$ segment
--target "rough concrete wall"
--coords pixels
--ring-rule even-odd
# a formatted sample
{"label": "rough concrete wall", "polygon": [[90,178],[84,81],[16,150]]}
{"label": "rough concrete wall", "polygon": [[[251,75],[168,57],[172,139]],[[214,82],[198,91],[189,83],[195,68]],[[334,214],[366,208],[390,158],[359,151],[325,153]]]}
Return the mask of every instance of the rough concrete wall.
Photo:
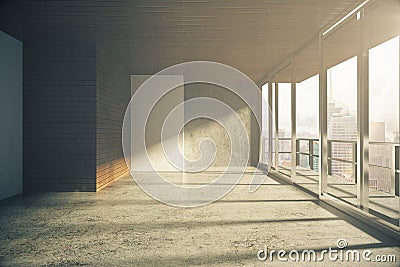
{"label": "rough concrete wall", "polygon": [[[258,163],[258,150],[259,136],[257,126],[255,122],[255,118],[251,111],[240,97],[233,93],[221,87],[215,85],[202,83],[185,84],[185,101],[197,97],[207,97],[214,98],[223,102],[231,107],[237,113],[245,127],[246,131],[248,135],[242,138],[248,138],[250,147],[250,152],[248,164],[254,166]],[[186,124],[184,130],[184,148],[185,156],[190,160],[194,160],[200,157],[199,142],[205,138],[209,138],[213,140],[217,149],[216,157],[211,167],[220,167],[227,166],[231,157],[231,142],[225,129],[216,122],[205,118],[196,119]],[[237,153],[236,156],[247,157],[243,151],[232,151],[232,153]],[[232,115],[228,120],[235,119]],[[236,162],[232,162],[234,167]]]}

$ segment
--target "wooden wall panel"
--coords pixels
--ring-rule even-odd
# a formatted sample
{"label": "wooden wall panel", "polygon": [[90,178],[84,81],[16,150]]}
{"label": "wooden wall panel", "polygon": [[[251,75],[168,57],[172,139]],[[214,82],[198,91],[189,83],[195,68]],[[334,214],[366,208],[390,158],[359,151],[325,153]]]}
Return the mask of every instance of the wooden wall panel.
{"label": "wooden wall panel", "polygon": [[128,169],[124,159],[122,148],[122,127],[125,111],[130,99],[130,77],[128,71],[123,67],[110,55],[102,48],[97,46],[97,69],[96,120],[96,187],[98,190],[120,176],[128,172]]}
{"label": "wooden wall panel", "polygon": [[73,43],[69,44],[48,40],[40,40],[40,43],[28,41],[24,41],[23,50],[23,178],[24,192],[41,191],[96,191],[96,185],[96,55],[96,45],[89,45]]}
{"label": "wooden wall panel", "polygon": [[47,43],[38,44],[27,42],[24,46],[24,101],[24,192],[41,191],[95,191],[128,171],[123,155],[121,141],[122,124],[125,111],[130,98],[130,77],[127,70],[122,67],[119,63],[102,48],[94,45]]}

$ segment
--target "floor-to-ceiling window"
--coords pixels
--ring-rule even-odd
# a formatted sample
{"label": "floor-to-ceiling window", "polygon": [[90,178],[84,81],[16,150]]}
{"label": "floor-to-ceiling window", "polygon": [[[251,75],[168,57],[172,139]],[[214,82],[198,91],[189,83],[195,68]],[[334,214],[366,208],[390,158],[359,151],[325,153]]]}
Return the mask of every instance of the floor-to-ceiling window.
{"label": "floor-to-ceiling window", "polygon": [[357,127],[357,57],[353,57],[332,67],[327,70],[327,87],[328,97],[327,104],[328,146],[328,177],[327,181],[328,185],[327,190],[329,193],[353,204],[356,205],[357,192],[356,163]]}
{"label": "floor-to-ceiling window", "polygon": [[322,71],[326,73],[327,107],[327,125],[328,143],[327,150],[328,164],[326,193],[378,217],[377,220],[388,222],[398,228],[399,224],[399,199],[398,194],[399,188],[398,173],[399,157],[397,153],[399,145],[399,101],[399,46],[400,20],[399,16],[393,16],[395,10],[399,10],[398,1],[372,1],[346,18],[342,24],[324,34],[322,41],[324,65]]}
{"label": "floor-to-ceiling window", "polygon": [[291,83],[278,83],[278,133],[277,133],[279,141],[278,143],[279,155],[279,167],[280,171],[284,173],[289,175],[291,171]]}
{"label": "floor-to-ceiling window", "polygon": [[378,5],[366,9],[365,14],[365,23],[364,38],[368,45],[367,47],[369,60],[368,69],[369,101],[369,170],[368,175],[369,195],[369,208],[371,212],[393,223],[398,225],[400,217],[399,214],[399,174],[398,170],[400,161],[398,153],[400,141],[399,132],[400,114],[399,104],[400,100],[399,91],[399,38],[400,30],[398,17],[390,15],[395,5],[395,1],[384,1]]}
{"label": "floor-to-ceiling window", "polygon": [[399,144],[399,37],[395,37],[369,50],[369,89],[370,95],[369,122],[369,196],[370,208],[390,217],[398,218],[399,207],[399,198],[396,194],[395,167],[395,162],[396,158],[395,151]]}
{"label": "floor-to-ceiling window", "polygon": [[374,215],[378,221],[383,221],[394,227],[399,227],[400,202],[399,198],[400,184],[400,116],[399,69],[400,15],[400,6],[396,0],[371,1],[351,12],[336,24],[324,29],[314,43],[295,54],[288,66],[273,73],[275,88],[270,92],[278,94],[273,96],[276,128],[279,155],[276,166],[279,172],[291,176],[293,182],[323,197],[327,196],[335,198],[349,205]]}
{"label": "floor-to-ceiling window", "polygon": [[319,179],[318,175],[319,163],[318,157],[319,143],[318,139],[319,125],[319,116],[318,109],[319,97],[318,93],[319,89],[319,75],[315,75],[302,81],[301,81],[296,84],[296,132],[297,142],[296,146],[297,154],[297,161],[295,182],[302,185],[313,192],[317,194]]}
{"label": "floor-to-ceiling window", "polygon": [[274,167],[275,149],[274,116],[274,93],[275,84],[271,83],[267,83],[262,86],[262,128],[261,132],[260,155],[260,161],[266,168]]}

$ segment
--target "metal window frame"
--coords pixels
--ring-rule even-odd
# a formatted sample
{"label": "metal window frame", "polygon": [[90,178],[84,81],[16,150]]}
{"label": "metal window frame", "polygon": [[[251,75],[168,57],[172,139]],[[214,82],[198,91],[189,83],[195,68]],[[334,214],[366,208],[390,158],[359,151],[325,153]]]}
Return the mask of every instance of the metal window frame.
{"label": "metal window frame", "polygon": [[361,209],[368,209],[369,205],[369,185],[368,187],[369,179],[369,58],[368,49],[365,45],[364,40],[365,36],[364,32],[365,28],[365,11],[363,7],[359,12],[360,16],[357,22],[358,37],[359,45],[357,59],[357,135],[357,202],[357,206]]}
{"label": "metal window frame", "polygon": [[294,68],[292,64],[291,75],[291,180],[295,182],[296,178],[297,155],[296,150],[297,152],[297,142],[296,137],[297,139],[296,118],[296,113],[297,109],[296,104],[296,81],[294,72]]}
{"label": "metal window frame", "polygon": [[268,153],[268,157],[272,165],[274,165],[273,160],[272,162],[273,156],[273,152],[272,148],[274,143],[273,137],[277,135],[272,135],[274,126],[273,127],[273,122],[272,117],[273,119],[274,114],[272,110],[273,108],[272,89],[272,82],[268,82],[268,105],[269,109],[268,113],[270,116],[269,120],[268,121],[268,146],[269,148]]}
{"label": "metal window frame", "polygon": [[278,84],[279,84],[276,80],[275,83],[275,87],[274,106],[274,110],[275,128],[275,168],[278,172],[279,168],[279,134],[278,107],[278,99],[279,95],[278,94],[279,88]]}
{"label": "metal window frame", "polygon": [[322,32],[320,32],[319,39],[320,61],[319,87],[319,150],[319,198],[327,191],[328,163],[328,151],[327,128],[327,69],[324,64],[324,48],[323,37]]}

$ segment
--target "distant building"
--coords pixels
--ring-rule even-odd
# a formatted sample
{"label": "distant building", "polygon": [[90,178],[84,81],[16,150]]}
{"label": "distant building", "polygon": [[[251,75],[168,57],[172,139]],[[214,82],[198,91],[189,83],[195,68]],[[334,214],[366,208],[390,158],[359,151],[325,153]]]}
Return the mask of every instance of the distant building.
{"label": "distant building", "polygon": [[[332,142],[331,158],[348,160],[352,160],[355,155],[354,149],[356,145],[357,137],[357,117],[355,112],[350,110],[348,106],[333,99],[328,99],[328,140],[347,141],[353,141],[348,143],[336,142]],[[383,144],[386,140],[385,122],[371,122],[369,129],[369,138],[370,142],[369,157],[370,166],[369,173],[369,188],[390,193],[391,187],[391,172],[390,168],[392,163],[392,144]],[[330,175],[342,178],[348,182],[355,183],[356,166],[352,164],[333,160],[330,166]],[[314,156],[319,154],[319,142],[314,142],[312,148],[308,148],[309,142],[302,141],[299,148],[301,152],[309,153],[309,149],[312,149]],[[291,153],[281,153],[279,156],[279,165],[285,168],[291,168]],[[299,155],[298,161],[298,165],[305,168],[311,168],[308,155]],[[279,143],[279,152],[291,152],[291,142],[282,140]],[[315,156],[312,163],[313,170],[319,171],[319,158]],[[279,129],[278,136],[282,138],[291,135],[283,129]],[[308,132],[302,132],[300,135],[306,138],[316,138]],[[394,131],[395,142],[399,137],[399,133]],[[312,120],[309,118],[303,118],[303,124],[308,120]],[[301,118],[299,113],[297,118]]]}
{"label": "distant building", "polygon": [[[327,120],[328,124],[328,140],[353,141],[357,141],[357,118],[355,112],[349,110],[348,106],[333,99],[328,99],[328,116]],[[331,161],[330,170],[330,174],[341,177],[347,181],[354,183],[355,181],[355,168],[352,164],[338,161]],[[353,143],[346,143],[332,142],[331,153],[331,158],[343,159],[346,160],[352,160],[353,156]]]}
{"label": "distant building", "polygon": [[385,122],[370,122],[369,134],[369,138],[370,142],[385,142],[386,138],[385,137]]}
{"label": "distant building", "polygon": [[[376,190],[388,192],[389,193],[391,189],[391,170],[390,170],[392,159],[392,144],[382,144],[386,141],[385,132],[385,122],[370,122],[370,134],[369,161],[370,165],[369,174],[369,187]],[[374,142],[378,142],[381,144],[374,144]]]}

